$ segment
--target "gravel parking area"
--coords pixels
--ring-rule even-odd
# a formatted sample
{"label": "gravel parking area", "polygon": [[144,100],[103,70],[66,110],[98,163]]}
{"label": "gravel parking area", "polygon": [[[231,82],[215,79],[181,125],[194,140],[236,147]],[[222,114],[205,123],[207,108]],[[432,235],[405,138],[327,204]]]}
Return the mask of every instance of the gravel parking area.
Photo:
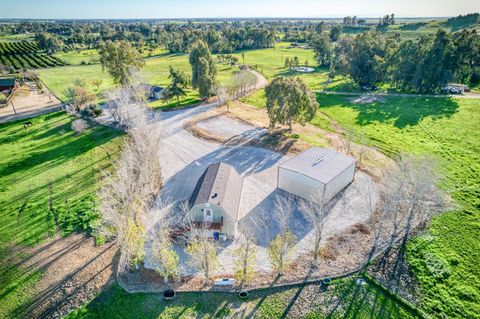
{"label": "gravel parking area", "polygon": [[203,121],[198,122],[196,125],[203,130],[207,130],[216,135],[219,135],[227,139],[231,138],[248,131],[256,130],[256,127],[235,119],[225,116],[218,116],[209,118]]}
{"label": "gravel parking area", "polygon": [[[278,229],[275,219],[270,221],[267,231],[254,223],[265,214],[270,218],[276,196],[286,196],[283,191],[276,189],[277,166],[289,157],[266,149],[241,145],[223,145],[209,142],[194,136],[184,129],[184,124],[200,113],[207,111],[216,105],[205,105],[196,108],[163,113],[158,127],[166,129],[159,154],[162,170],[164,186],[161,195],[163,202],[175,205],[174,202],[189,199],[198,179],[209,164],[222,161],[232,165],[244,177],[244,181],[239,210],[239,230],[247,228],[253,232],[258,241],[256,271],[267,272],[271,270],[267,250],[268,242],[277,235]],[[357,223],[365,221],[369,218],[369,209],[365,200],[370,178],[365,174],[358,172],[354,181],[336,200],[325,224],[324,231],[325,237],[338,233]],[[199,123],[203,129],[209,129],[219,134],[227,134],[233,137],[248,135],[262,134],[261,130],[255,131],[254,127],[224,116],[218,116]],[[290,226],[297,239],[294,256],[300,256],[310,251],[312,236],[311,227],[298,208],[293,208]],[[219,267],[216,272],[217,275],[232,275],[234,271],[234,261],[233,252],[236,248],[237,242],[228,241],[219,246]],[[175,247],[180,255],[183,275],[195,275],[196,271],[188,266],[188,258],[181,244]],[[146,268],[155,268],[155,264],[151,259],[150,244],[146,244]],[[160,216],[152,216],[149,226],[153,229]],[[374,201],[377,194],[373,194]]]}

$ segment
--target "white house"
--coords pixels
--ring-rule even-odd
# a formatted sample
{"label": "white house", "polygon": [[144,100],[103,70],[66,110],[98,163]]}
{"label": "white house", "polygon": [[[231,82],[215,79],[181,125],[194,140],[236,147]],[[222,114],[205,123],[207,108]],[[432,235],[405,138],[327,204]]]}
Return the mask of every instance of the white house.
{"label": "white house", "polygon": [[197,183],[189,202],[190,206],[189,217],[194,224],[200,224],[213,232],[223,233],[228,237],[234,237],[238,218],[238,211],[243,183],[243,179],[234,168],[224,163],[216,163],[210,165],[201,176]]}
{"label": "white house", "polygon": [[329,149],[313,147],[307,150],[295,157],[279,165],[277,179],[277,186],[281,189],[305,199],[319,203],[326,203],[353,181],[356,163],[355,159],[338,152]]}
{"label": "white house", "polygon": [[156,100],[158,100],[162,98],[163,96],[163,88],[158,86],[152,86],[151,89],[150,94],[150,98]]}

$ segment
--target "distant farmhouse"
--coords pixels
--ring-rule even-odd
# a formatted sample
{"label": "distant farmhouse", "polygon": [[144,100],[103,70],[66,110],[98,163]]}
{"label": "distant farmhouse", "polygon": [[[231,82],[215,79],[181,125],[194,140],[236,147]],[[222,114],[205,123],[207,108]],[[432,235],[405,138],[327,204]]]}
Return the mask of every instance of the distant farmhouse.
{"label": "distant farmhouse", "polygon": [[152,100],[158,100],[162,98],[164,89],[163,87],[153,85],[145,84],[141,84],[140,86],[139,84],[139,89],[143,92],[144,92],[146,98]]}
{"label": "distant farmhouse", "polygon": [[162,98],[163,96],[163,90],[165,89],[159,86],[152,86],[150,92],[150,99],[158,100]]}

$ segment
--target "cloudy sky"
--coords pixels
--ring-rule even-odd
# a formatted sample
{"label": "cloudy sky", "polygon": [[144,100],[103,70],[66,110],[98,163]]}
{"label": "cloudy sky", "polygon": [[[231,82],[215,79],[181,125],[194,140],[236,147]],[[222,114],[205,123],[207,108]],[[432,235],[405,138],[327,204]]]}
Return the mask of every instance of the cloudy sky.
{"label": "cloudy sky", "polygon": [[0,18],[186,18],[209,17],[341,17],[349,15],[355,15],[363,17],[377,17],[389,13],[394,13],[399,17],[445,17],[474,12],[480,12],[480,0],[80,0],[0,0]]}

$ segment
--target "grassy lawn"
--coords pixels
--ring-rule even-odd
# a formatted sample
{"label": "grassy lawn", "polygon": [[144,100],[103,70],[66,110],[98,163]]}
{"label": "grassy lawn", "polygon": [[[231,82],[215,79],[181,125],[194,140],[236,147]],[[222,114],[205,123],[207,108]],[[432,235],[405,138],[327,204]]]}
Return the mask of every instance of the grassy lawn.
{"label": "grassy lawn", "polygon": [[[469,99],[425,98],[387,98],[385,103],[362,105],[351,103],[347,97],[319,95],[320,109],[341,124],[367,137],[370,144],[393,156],[401,152],[433,156],[438,161],[439,170],[446,176],[442,186],[461,207],[436,217],[426,235],[413,240],[409,246],[407,257],[413,266],[424,295],[423,305],[427,312],[439,315],[443,313],[450,317],[476,317],[480,311],[480,272],[478,266],[480,259],[480,186],[480,164],[477,157],[480,152],[480,132],[477,127],[480,122],[479,100]],[[317,117],[312,123],[330,129],[323,118]],[[437,266],[444,270],[437,273]]]}
{"label": "grassy lawn", "polygon": [[[477,158],[480,153],[480,132],[477,127],[480,122],[480,103],[478,99],[406,97],[386,97],[384,103],[356,104],[347,96],[317,94],[321,111],[311,123],[317,126],[329,130],[333,130],[330,120],[321,113],[324,113],[344,127],[354,131],[360,136],[366,137],[369,144],[379,149],[386,154],[393,157],[401,153],[407,153],[432,156],[438,163],[438,169],[444,177],[441,187],[450,194],[458,207],[439,216],[435,217],[426,235],[413,239],[409,244],[407,251],[407,259],[413,267],[423,293],[424,299],[420,301],[426,311],[440,317],[442,313],[450,317],[477,317],[480,312],[480,272],[478,266],[480,259],[480,174],[480,163]],[[265,105],[264,93],[260,91],[243,101],[261,107]]]}
{"label": "grassy lawn", "polygon": [[28,41],[33,41],[34,39],[34,34],[32,33],[28,33],[30,34],[16,34],[4,35],[0,35],[0,42],[9,42]]}
{"label": "grassy lawn", "polygon": [[[266,78],[270,80],[278,76],[284,75],[290,72],[285,66],[285,58],[292,58],[297,55],[302,66],[307,61],[310,66],[315,66],[316,64],[313,51],[309,49],[297,48],[290,48],[290,43],[283,42],[281,43],[277,43],[274,48],[263,49],[243,51],[245,58],[245,64],[253,66],[257,65],[259,72],[265,75]],[[242,58],[242,52],[238,52],[233,54],[239,58],[239,63],[243,63]]]}
{"label": "grassy lawn", "polygon": [[0,125],[0,142],[2,146],[0,150],[0,215],[2,222],[0,231],[0,318],[8,317],[29,298],[33,286],[40,277],[40,273],[21,269],[9,263],[7,257],[21,259],[26,256],[15,256],[14,245],[33,245],[58,232],[65,234],[78,230],[86,230],[96,217],[96,200],[97,182],[102,170],[107,169],[118,152],[121,139],[120,133],[104,127],[96,126],[90,128],[82,135],[76,136],[70,127],[73,118],[60,111],[31,119],[34,125],[25,131],[20,121]]}
{"label": "grassy lawn", "polygon": [[[102,71],[99,64],[91,65],[71,66],[43,69],[38,71],[40,77],[51,91],[63,101],[65,99],[64,92],[67,88],[74,85],[75,80],[79,79],[84,81],[88,90],[97,94],[100,103],[104,101],[103,93],[108,89],[112,89],[114,85],[108,73]],[[145,67],[140,71],[147,84],[166,86],[171,82],[168,78],[169,74],[169,65],[191,75],[191,69],[187,55],[168,55],[147,59],[145,61]],[[217,78],[220,84],[228,84],[236,69],[227,65],[217,64],[218,75]],[[199,102],[199,96],[197,92],[189,91],[187,96],[182,99],[182,104],[191,104]],[[151,107],[164,107],[169,108],[176,103],[169,103],[165,105],[160,101],[156,101]],[[97,91],[91,82],[95,79],[101,79],[103,82]]]}
{"label": "grassy lawn", "polygon": [[[66,52],[60,52],[55,54],[55,56],[61,59],[68,64],[73,65],[93,64],[101,62],[97,49],[80,49],[78,50],[73,50]],[[150,51],[146,48],[141,52],[142,56],[147,57],[151,57],[155,56],[164,55],[169,52],[162,48],[156,48]]]}
{"label": "grassy lawn", "polygon": [[236,295],[217,293],[180,293],[173,302],[164,302],[159,294],[128,294],[116,285],[102,293],[90,303],[76,310],[66,318],[71,319],[104,318],[228,318],[281,318],[285,317],[302,318],[416,318],[408,309],[382,294],[382,291],[370,285],[364,286],[356,286],[354,278],[337,282],[326,291],[321,291],[319,286],[315,285],[297,288],[276,289],[268,292],[260,291],[253,293],[245,300],[240,300]]}
{"label": "grassy lawn", "polygon": [[170,102],[166,103],[161,100],[158,100],[148,103],[150,107],[154,108],[158,108],[163,110],[167,110],[172,109],[178,107],[183,107],[193,105],[201,102],[199,95],[196,91],[189,89],[190,90],[185,90],[187,95],[183,97],[180,98],[180,102],[177,106],[177,102],[176,99],[172,99]]}
{"label": "grassy lawn", "polygon": [[88,64],[99,63],[100,59],[97,49],[86,49],[82,50],[76,50],[65,52],[59,52],[54,55],[59,58],[68,64],[73,65]]}

